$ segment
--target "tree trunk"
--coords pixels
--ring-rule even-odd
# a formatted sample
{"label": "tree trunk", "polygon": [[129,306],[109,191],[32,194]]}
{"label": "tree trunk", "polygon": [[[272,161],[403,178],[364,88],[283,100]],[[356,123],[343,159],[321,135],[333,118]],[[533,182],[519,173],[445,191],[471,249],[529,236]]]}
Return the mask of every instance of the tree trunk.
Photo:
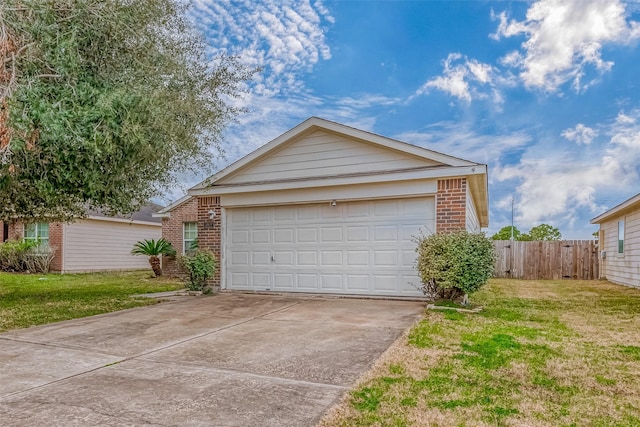
{"label": "tree trunk", "polygon": [[162,275],[161,262],[158,256],[152,256],[149,258],[149,262],[153,270],[156,277],[160,277]]}

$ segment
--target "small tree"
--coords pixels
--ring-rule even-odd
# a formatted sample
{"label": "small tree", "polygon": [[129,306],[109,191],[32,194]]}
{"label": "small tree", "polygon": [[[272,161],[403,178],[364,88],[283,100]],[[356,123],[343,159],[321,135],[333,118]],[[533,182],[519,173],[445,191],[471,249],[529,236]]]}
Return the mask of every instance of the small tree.
{"label": "small tree", "polygon": [[417,239],[418,246],[416,250],[418,254],[416,267],[422,282],[422,290],[429,298],[438,299],[462,300],[463,304],[468,304],[468,295],[478,290],[486,283],[493,273],[495,260],[495,252],[492,242],[482,233],[472,233],[462,230],[450,233],[434,234],[427,236],[422,236]]}
{"label": "small tree", "polygon": [[192,255],[186,255],[178,258],[178,264],[187,274],[187,286],[190,290],[199,291],[203,290],[206,285],[206,281],[210,278],[214,276],[217,268],[217,260],[215,256],[211,251],[202,250],[198,250]]}
{"label": "small tree", "polygon": [[528,234],[530,238],[529,240],[533,240],[537,241],[541,240],[546,241],[554,241],[561,240],[562,236],[558,228],[552,226],[544,223],[537,226],[532,227]]}
{"label": "small tree", "polygon": [[153,270],[156,277],[162,276],[161,262],[159,256],[164,255],[175,255],[175,250],[172,248],[171,243],[161,237],[158,241],[151,239],[147,239],[143,241],[140,241],[134,244],[134,249],[130,252],[134,255],[144,255],[149,256],[149,262]]}
{"label": "small tree", "polygon": [[[511,230],[513,226],[506,226],[502,228],[490,238],[493,240],[510,240],[512,236]],[[520,240],[519,238],[521,234],[521,232],[515,227],[513,227],[513,236],[514,240]]]}

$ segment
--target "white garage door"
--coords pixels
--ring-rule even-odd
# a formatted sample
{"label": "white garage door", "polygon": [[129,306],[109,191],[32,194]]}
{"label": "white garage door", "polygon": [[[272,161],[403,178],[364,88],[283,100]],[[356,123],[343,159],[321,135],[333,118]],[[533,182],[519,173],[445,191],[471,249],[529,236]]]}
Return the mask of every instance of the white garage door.
{"label": "white garage door", "polygon": [[333,207],[328,204],[298,205],[228,209],[226,230],[226,284],[228,289],[247,290],[262,290],[375,295],[422,295],[412,284],[419,285],[419,280],[413,267],[416,246],[412,238],[422,231],[433,231],[435,210],[433,197],[340,203]]}

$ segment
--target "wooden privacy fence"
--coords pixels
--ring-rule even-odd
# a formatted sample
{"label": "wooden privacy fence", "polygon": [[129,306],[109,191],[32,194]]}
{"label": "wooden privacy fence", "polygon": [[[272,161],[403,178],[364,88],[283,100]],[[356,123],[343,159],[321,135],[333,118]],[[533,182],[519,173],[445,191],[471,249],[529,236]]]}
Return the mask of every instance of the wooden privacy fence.
{"label": "wooden privacy fence", "polygon": [[598,249],[596,241],[590,240],[542,241],[494,241],[497,257],[494,273],[494,277],[526,279],[575,279],[590,280],[598,278]]}

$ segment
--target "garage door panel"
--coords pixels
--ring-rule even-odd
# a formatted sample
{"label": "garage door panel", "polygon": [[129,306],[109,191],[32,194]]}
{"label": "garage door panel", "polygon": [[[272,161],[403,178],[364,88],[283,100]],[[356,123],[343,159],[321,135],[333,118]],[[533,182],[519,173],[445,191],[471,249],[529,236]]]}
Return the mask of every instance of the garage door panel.
{"label": "garage door panel", "polygon": [[413,265],[415,262],[417,258],[417,253],[413,250],[402,250],[402,265]]}
{"label": "garage door panel", "polygon": [[321,242],[326,243],[337,243],[342,242],[343,238],[343,232],[342,227],[325,227],[321,229]]}
{"label": "garage door panel", "polygon": [[321,260],[320,267],[342,267],[343,262],[342,257],[342,251],[321,251]]}
{"label": "garage door panel", "polygon": [[347,251],[347,267],[361,267],[370,265],[370,252],[366,250],[361,250],[355,251],[349,250],[351,251]]}
{"label": "garage door panel", "polygon": [[250,287],[249,273],[241,272],[232,272],[230,275],[230,288],[237,288],[241,289]]}
{"label": "garage door panel", "polygon": [[323,274],[321,278],[321,288],[325,290],[331,290],[338,291],[343,289],[342,282],[343,277],[339,274]]}
{"label": "garage door panel", "polygon": [[271,287],[271,274],[267,273],[253,273],[251,276],[253,288],[254,287],[265,289],[270,289]]}
{"label": "garage door panel", "polygon": [[280,266],[286,267],[290,267],[294,265],[294,251],[274,251],[274,264]]}
{"label": "garage door panel", "polygon": [[391,292],[396,290],[398,285],[398,275],[392,275],[376,274],[373,278],[373,291],[380,291]]}
{"label": "garage door panel", "polygon": [[234,230],[231,234],[231,243],[236,244],[249,243],[249,230]]}
{"label": "garage door panel", "polygon": [[318,239],[317,232],[317,228],[298,228],[296,235],[296,243],[317,243]]}
{"label": "garage door panel", "polygon": [[271,252],[263,252],[253,251],[251,254],[251,264],[254,266],[270,266],[271,264]]}
{"label": "garage door panel", "polygon": [[368,291],[369,289],[370,275],[366,274],[358,275],[351,274],[347,274],[346,279],[346,290],[349,291],[358,293],[364,291]]}
{"label": "garage door panel", "polygon": [[281,290],[294,290],[294,273],[275,273],[274,276],[274,288]]}
{"label": "garage door panel", "polygon": [[374,226],[374,242],[396,242],[398,239],[398,226],[392,225],[394,226]]}
{"label": "garage door panel", "polygon": [[297,251],[297,265],[304,266],[318,266],[318,257],[316,251]]}
{"label": "garage door panel", "polygon": [[410,282],[419,283],[413,265],[416,257],[414,237],[419,235],[421,227],[428,231],[433,228],[434,207],[433,196],[425,198],[352,202],[339,202],[334,208],[327,203],[311,205],[297,205],[257,208],[257,213],[252,212],[254,208],[230,208],[226,210],[227,220],[225,255],[226,278],[226,287],[232,289],[273,290],[311,292],[390,295],[422,295]]}
{"label": "garage door panel", "polygon": [[377,266],[385,266],[398,267],[398,260],[397,251],[374,251],[374,264],[377,268]]}
{"label": "garage door panel", "polygon": [[296,273],[297,285],[297,290],[317,291],[318,287],[318,274]]}
{"label": "garage door panel", "polygon": [[347,227],[347,242],[369,242],[369,227]]}
{"label": "garage door panel", "polygon": [[271,243],[271,230],[266,229],[255,229],[251,231],[251,239],[252,243],[256,244]]}
{"label": "garage door panel", "polygon": [[270,222],[272,209],[268,207],[260,207],[256,208],[252,208],[250,212],[251,212],[252,223],[261,222]]}
{"label": "garage door panel", "polygon": [[249,252],[247,251],[234,251],[230,253],[231,259],[232,264],[236,266],[249,266]]}
{"label": "garage door panel", "polygon": [[398,201],[379,201],[374,203],[374,213],[375,217],[385,217],[392,216],[394,217],[398,215]]}
{"label": "garage door panel", "polygon": [[315,220],[319,219],[320,215],[319,210],[317,205],[303,205],[296,208],[297,214],[297,219],[301,221]]}
{"label": "garage door panel", "polygon": [[293,228],[288,228],[284,229],[274,229],[274,243],[281,243],[294,244],[294,232]]}
{"label": "garage door panel", "polygon": [[362,203],[360,204],[347,204],[347,214],[348,218],[352,218],[365,219],[370,217],[370,208],[369,204]]}

